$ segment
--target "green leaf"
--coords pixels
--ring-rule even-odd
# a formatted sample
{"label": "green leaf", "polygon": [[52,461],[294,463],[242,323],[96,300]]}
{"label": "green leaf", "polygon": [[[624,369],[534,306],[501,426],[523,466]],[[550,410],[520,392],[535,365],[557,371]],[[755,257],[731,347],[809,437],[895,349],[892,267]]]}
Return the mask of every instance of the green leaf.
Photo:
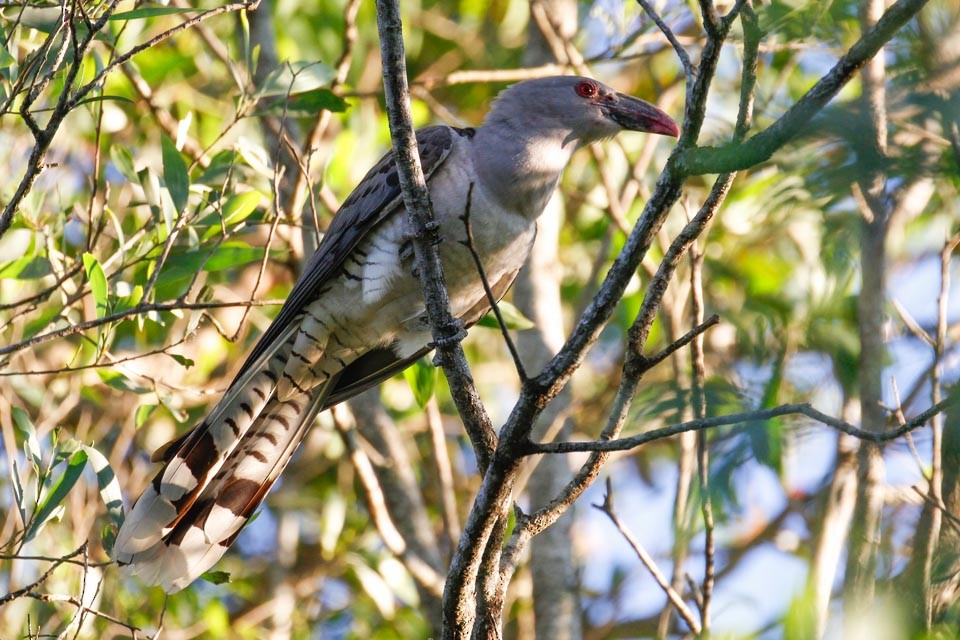
{"label": "green leaf", "polygon": [[346,111],[348,104],[344,99],[338,96],[328,89],[321,88],[294,95],[290,99],[287,104],[286,111],[289,114],[299,115],[309,117],[317,114],[322,111],[342,112]]}
{"label": "green leaf", "polygon": [[344,112],[350,105],[344,100],[325,87],[290,95],[289,100],[275,100],[257,109],[257,114],[267,114],[280,116],[285,114],[291,117],[312,117],[323,111]]}
{"label": "green leaf", "polygon": [[264,196],[260,191],[254,190],[248,192],[232,196],[225,204],[222,211],[224,225],[231,225],[236,224],[244,220],[252,214]]}
{"label": "green leaf", "polygon": [[88,458],[85,451],[81,450],[72,455],[66,469],[43,500],[34,514],[23,540],[30,541],[44,527],[47,522],[62,512],[61,505],[79,478],[86,464]]}
{"label": "green leaf", "polygon": [[195,362],[191,359],[182,355],[174,353],[167,353],[167,355],[171,357],[181,365],[186,368],[194,366]]}
{"label": "green leaf", "polygon": [[129,181],[135,184],[140,182],[136,172],[132,155],[127,147],[117,144],[113,144],[110,149],[110,155],[112,160],[118,171]]}
{"label": "green leaf", "polygon": [[790,604],[783,622],[783,640],[801,640],[807,638],[817,637],[817,611],[815,594],[808,589],[795,598]]}
{"label": "green leaf", "polygon": [[141,428],[146,421],[157,408],[157,405],[153,404],[143,404],[138,407],[135,413],[135,425],[137,429]]}
{"label": "green leaf", "polygon": [[108,293],[106,276],[100,264],[92,254],[85,252],[82,256],[83,263],[96,305],[97,315],[100,319],[106,314],[109,307],[108,300]]}
{"label": "green leaf", "polygon": [[13,490],[15,502],[21,518],[21,522],[26,523],[26,504],[24,498],[24,492],[17,463],[16,458],[12,457],[10,461],[11,465],[10,470]]}
{"label": "green leaf", "polygon": [[187,204],[190,184],[187,166],[182,156],[173,143],[166,135],[161,139],[162,149],[162,156],[165,182],[177,213],[182,213]]}
{"label": "green leaf", "polygon": [[118,371],[110,369],[98,369],[97,372],[102,381],[109,386],[120,391],[131,392],[141,394],[150,392],[150,388],[141,387],[137,386],[127,377]]}
{"label": "green leaf", "polygon": [[63,308],[57,305],[45,307],[37,316],[36,316],[25,325],[22,338],[27,339],[32,338],[49,325],[51,321],[60,314]]}
{"label": "green leaf", "polygon": [[165,264],[157,282],[158,287],[171,285],[179,281],[191,278],[202,268],[208,272],[215,272],[242,265],[262,259],[265,250],[260,247],[252,247],[243,242],[223,242],[211,253],[195,249],[174,249]]}
{"label": "green leaf", "polygon": [[75,106],[78,106],[89,103],[107,101],[112,101],[123,102],[131,104],[135,104],[135,102],[127,97],[115,95],[101,95],[87,98],[77,102]]}
{"label": "green leaf", "polygon": [[[221,212],[223,226],[228,227],[240,223],[250,216],[256,209],[264,195],[260,191],[255,190],[232,196],[223,206]],[[220,221],[215,213],[202,219],[201,224],[209,224],[210,228],[204,233],[202,240],[206,241],[220,232]]]}
{"label": "green leaf", "polygon": [[125,21],[139,19],[144,19],[161,16],[175,14],[194,13],[199,10],[194,8],[159,7],[145,7],[126,12],[116,13],[109,18],[110,21]]}
{"label": "green leaf", "polygon": [[143,286],[138,284],[134,287],[129,295],[117,297],[115,301],[115,311],[120,312],[135,308],[141,303],[143,296],[144,290]]}
{"label": "green leaf", "polygon": [[91,446],[82,445],[82,449],[86,454],[93,469],[96,474],[100,496],[106,506],[111,524],[118,530],[123,523],[124,518],[122,497],[118,480],[107,459],[97,450]]}
{"label": "green leaf", "polygon": [[28,280],[37,279],[51,274],[49,259],[39,256],[23,256],[23,257],[4,263],[0,264],[0,280],[6,279],[17,280]]}
{"label": "green leaf", "polygon": [[403,376],[408,383],[420,408],[424,407],[433,395],[436,384],[437,376],[437,371],[427,358],[421,358],[412,365],[403,371]]}
{"label": "green leaf", "polygon": [[216,585],[230,583],[231,581],[231,574],[224,571],[208,571],[201,574],[200,579],[201,579]]}
{"label": "green leaf", "polygon": [[[17,61],[15,57],[10,54],[4,43],[0,43],[0,70],[5,71],[10,67],[16,64]],[[10,79],[10,75],[3,73],[2,75],[8,79]]]}
{"label": "green leaf", "polygon": [[[529,329],[535,326],[533,322],[527,318],[513,305],[504,301],[500,301],[497,306],[502,316],[507,329],[516,330],[522,330]],[[492,328],[499,328],[499,323],[494,313],[488,313],[478,322],[478,326],[482,326]]]}
{"label": "green leaf", "polygon": [[36,468],[40,467],[42,460],[41,448],[37,436],[35,428],[26,411],[19,407],[14,407],[12,410],[14,421],[18,429],[23,433],[25,438],[24,447],[28,457]]}
{"label": "green leaf", "polygon": [[300,94],[327,87],[334,77],[335,73],[331,67],[319,62],[298,61],[282,65],[270,73],[264,81],[259,93],[259,97],[282,96]]}

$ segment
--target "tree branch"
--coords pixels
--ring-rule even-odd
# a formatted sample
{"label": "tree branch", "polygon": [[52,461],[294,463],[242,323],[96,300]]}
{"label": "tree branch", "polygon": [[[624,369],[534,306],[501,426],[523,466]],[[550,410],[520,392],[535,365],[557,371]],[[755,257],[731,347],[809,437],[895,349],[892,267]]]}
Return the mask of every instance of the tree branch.
{"label": "tree branch", "polygon": [[861,37],[822,79],[818,81],[807,93],[772,125],[742,144],[729,145],[722,147],[701,147],[685,150],[678,160],[678,169],[687,175],[697,175],[735,171],[751,167],[767,160],[781,147],[798,136],[809,122],[884,45],[902,27],[926,5],[929,0],[899,0],[884,13],[875,27]]}
{"label": "tree branch", "polygon": [[550,453],[599,452],[626,451],[687,431],[697,431],[735,424],[764,420],[787,415],[804,415],[827,426],[867,442],[882,444],[896,439],[922,426],[934,416],[955,404],[960,404],[960,393],[955,393],[942,401],[933,405],[912,419],[894,429],[878,432],[864,430],[839,419],[820,412],[807,403],[786,404],[771,408],[679,423],[627,438],[585,442],[529,443],[525,455]]}

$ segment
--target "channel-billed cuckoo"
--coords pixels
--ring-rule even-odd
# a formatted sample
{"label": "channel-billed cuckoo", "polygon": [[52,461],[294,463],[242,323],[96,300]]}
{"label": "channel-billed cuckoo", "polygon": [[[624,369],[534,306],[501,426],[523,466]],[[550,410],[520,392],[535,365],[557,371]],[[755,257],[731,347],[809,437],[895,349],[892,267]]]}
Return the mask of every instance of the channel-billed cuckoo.
{"label": "channel-billed cuckoo", "polygon": [[[420,282],[414,274],[406,216],[393,154],[386,154],[346,199],[274,322],[263,335],[218,404],[198,426],[153,454],[164,464],[128,514],[115,542],[113,557],[129,571],[171,592],[184,588],[214,564],[227,550],[285,467],[318,413],[395,374],[432,349]],[[678,136],[678,126],[669,116],[652,105],[588,78],[563,76],[524,81],[501,92],[479,128],[432,126],[417,132],[419,153],[442,239],[439,249],[453,314],[469,327],[490,309],[480,276],[467,245],[464,217],[468,191],[472,192],[470,214],[473,244],[496,296],[505,294],[529,254],[540,216],[572,154],[580,147],[627,130]]]}

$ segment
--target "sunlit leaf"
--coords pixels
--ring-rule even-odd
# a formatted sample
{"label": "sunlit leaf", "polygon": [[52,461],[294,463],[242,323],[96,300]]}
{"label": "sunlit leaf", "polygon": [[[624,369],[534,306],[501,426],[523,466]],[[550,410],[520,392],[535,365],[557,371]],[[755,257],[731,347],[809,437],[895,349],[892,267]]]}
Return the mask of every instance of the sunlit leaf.
{"label": "sunlit leaf", "polygon": [[134,286],[129,295],[116,297],[115,300],[114,311],[119,312],[136,308],[142,301],[144,291],[143,286],[138,284]]}
{"label": "sunlit leaf", "polygon": [[94,447],[82,444],[82,449],[86,454],[97,478],[99,493],[103,502],[107,509],[111,523],[118,531],[124,520],[122,497],[119,482],[107,459]]}
{"label": "sunlit leaf", "polygon": [[425,358],[421,358],[403,371],[403,376],[408,383],[414,395],[417,404],[422,408],[424,407],[433,395],[435,389],[437,377],[437,369]]}
{"label": "sunlit leaf", "polygon": [[91,253],[85,253],[81,256],[94,299],[96,306],[98,317],[103,317],[107,312],[109,308],[107,280],[104,272],[98,260]]}
{"label": "sunlit leaf", "polygon": [[380,574],[368,566],[362,558],[351,554],[348,561],[357,579],[365,593],[371,598],[382,616],[388,619],[393,617],[396,607],[395,597],[390,587]]}
{"label": "sunlit leaf", "polygon": [[334,77],[335,73],[333,69],[327,65],[320,62],[312,62],[300,61],[283,64],[269,74],[264,80],[258,95],[263,97],[278,96],[284,96],[304,93],[328,86]]}
{"label": "sunlit leaf", "polygon": [[135,414],[135,425],[138,429],[143,426],[143,425],[153,412],[157,409],[157,405],[153,404],[144,404],[137,407]]}
{"label": "sunlit leaf", "polygon": [[200,579],[216,585],[231,583],[231,574],[225,571],[208,571],[201,574]]}
{"label": "sunlit leaf", "polygon": [[[535,326],[533,322],[527,318],[513,305],[508,302],[500,301],[498,307],[503,318],[506,328],[513,330],[522,330],[529,329]],[[492,328],[499,328],[499,323],[495,314],[491,311],[484,316],[477,324],[481,326]]]}
{"label": "sunlit leaf", "polygon": [[[264,196],[260,191],[254,190],[230,197],[223,206],[221,213],[223,226],[228,228],[245,220],[254,212]],[[214,214],[203,219],[200,224],[207,224],[212,225],[203,236],[202,240],[207,240],[220,232],[220,217]]]}
{"label": "sunlit leaf", "polygon": [[97,372],[102,381],[109,386],[117,390],[141,394],[150,392],[152,389],[138,386],[123,374],[117,370],[111,369],[98,369]]}
{"label": "sunlit leaf", "polygon": [[42,460],[42,455],[39,441],[37,437],[36,430],[26,411],[19,407],[12,407],[12,413],[14,422],[19,430],[24,434],[24,447],[29,459],[36,468],[39,468]]}
{"label": "sunlit leaf", "polygon": [[347,504],[341,492],[331,491],[324,495],[320,517],[320,548],[324,558],[332,559],[336,550],[338,541],[346,521],[347,511]]}
{"label": "sunlit leaf", "polygon": [[79,478],[88,459],[85,451],[80,450],[72,455],[66,469],[53,485],[32,516],[30,526],[24,536],[25,540],[30,540],[50,521],[62,513],[62,503]]}

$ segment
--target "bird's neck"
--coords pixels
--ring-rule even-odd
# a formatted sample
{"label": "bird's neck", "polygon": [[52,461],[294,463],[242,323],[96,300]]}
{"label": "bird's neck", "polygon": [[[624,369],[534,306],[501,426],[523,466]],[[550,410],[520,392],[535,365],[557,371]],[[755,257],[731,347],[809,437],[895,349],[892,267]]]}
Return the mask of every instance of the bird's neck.
{"label": "bird's neck", "polygon": [[523,127],[490,126],[489,122],[478,129],[473,142],[475,170],[481,183],[492,187],[490,195],[506,209],[514,211],[533,220],[541,214],[572,154],[577,149],[577,143],[564,131],[531,130]]}

